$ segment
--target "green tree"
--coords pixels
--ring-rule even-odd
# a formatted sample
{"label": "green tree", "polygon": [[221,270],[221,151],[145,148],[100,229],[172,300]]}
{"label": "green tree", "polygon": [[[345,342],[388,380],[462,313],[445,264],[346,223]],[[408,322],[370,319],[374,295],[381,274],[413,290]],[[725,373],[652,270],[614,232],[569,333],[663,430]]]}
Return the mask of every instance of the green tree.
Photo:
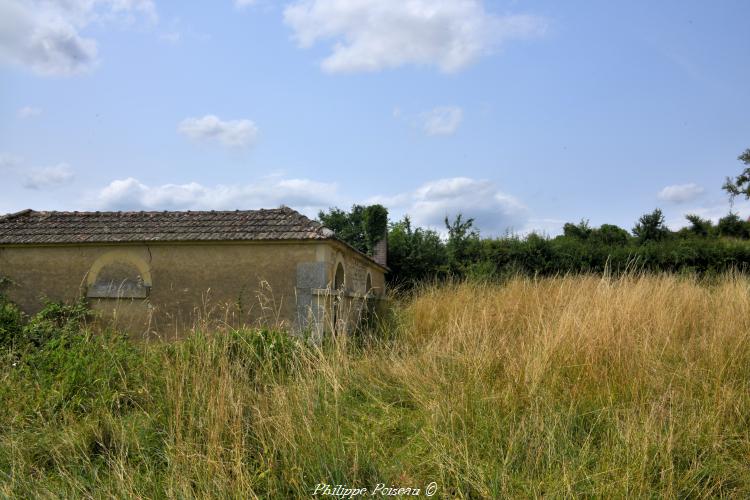
{"label": "green tree", "polygon": [[445,246],[438,233],[432,230],[420,228],[412,228],[411,220],[407,215],[402,220],[393,224],[389,232],[389,247],[388,264],[391,270],[388,281],[404,286],[410,286],[420,281],[444,277],[447,272],[447,255]]}
{"label": "green tree", "polygon": [[587,240],[592,233],[592,229],[589,225],[589,220],[582,219],[578,224],[568,223],[564,224],[563,228],[563,232],[564,236],[581,240]]}
{"label": "green tree", "polygon": [[470,218],[463,221],[462,214],[458,214],[452,223],[446,215],[444,220],[445,226],[448,231],[448,237],[446,248],[449,266],[453,274],[459,276],[463,276],[468,265],[478,257],[479,249],[479,232],[474,226],[474,219]]}
{"label": "green tree", "polygon": [[727,237],[746,239],[750,236],[750,232],[748,227],[748,223],[742,220],[736,213],[730,212],[728,215],[720,219],[717,225],[717,229],[720,236]]}
{"label": "green tree", "polygon": [[364,206],[354,204],[349,212],[336,208],[329,208],[329,212],[319,211],[318,220],[335,233],[338,238],[364,253],[372,256],[375,244],[386,234],[388,226],[388,213],[386,208],[381,205]]}
{"label": "green tree", "polygon": [[687,228],[689,233],[701,237],[707,237],[713,235],[714,231],[714,227],[712,221],[707,219],[704,219],[697,215],[693,214],[690,214],[685,217],[690,222],[690,226]]}
{"label": "green tree", "polygon": [[592,230],[591,240],[597,240],[606,245],[612,245],[623,246],[627,244],[631,238],[627,230],[611,224],[602,224],[600,228]]}
{"label": "green tree", "polygon": [[363,217],[364,207],[360,205],[353,205],[350,212],[340,209],[336,207],[330,208],[328,212],[320,211],[318,215],[318,220],[325,226],[334,231],[336,237],[349,244],[355,248],[363,252],[367,252],[367,248],[363,228]]}
{"label": "green tree", "polygon": [[655,242],[664,240],[669,234],[669,230],[665,224],[665,219],[661,209],[655,209],[652,213],[644,214],[633,229],[633,233],[638,239],[640,243]]}
{"label": "green tree", "polygon": [[732,200],[737,196],[742,195],[746,198],[750,198],[750,149],[746,149],[743,153],[738,156],[738,160],[745,164],[746,166],[740,174],[733,179],[728,176],[725,183],[722,187],[729,195]]}

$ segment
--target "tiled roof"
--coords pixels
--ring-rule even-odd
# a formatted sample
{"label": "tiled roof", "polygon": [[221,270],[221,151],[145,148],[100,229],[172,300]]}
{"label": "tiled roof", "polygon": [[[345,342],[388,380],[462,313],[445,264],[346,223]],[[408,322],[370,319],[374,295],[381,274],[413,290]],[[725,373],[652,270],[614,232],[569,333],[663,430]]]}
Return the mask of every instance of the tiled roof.
{"label": "tiled roof", "polygon": [[333,231],[287,207],[276,209],[237,211],[127,212],[49,212],[28,210],[0,217],[0,244],[27,244],[147,242],[287,240],[318,240],[335,239]]}

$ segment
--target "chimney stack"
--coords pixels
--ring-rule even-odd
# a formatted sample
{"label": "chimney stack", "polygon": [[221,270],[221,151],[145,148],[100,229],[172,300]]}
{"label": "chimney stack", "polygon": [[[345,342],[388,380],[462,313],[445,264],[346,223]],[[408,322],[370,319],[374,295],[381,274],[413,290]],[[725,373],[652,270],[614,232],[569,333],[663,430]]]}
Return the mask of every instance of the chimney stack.
{"label": "chimney stack", "polygon": [[373,259],[379,264],[387,268],[387,253],[388,249],[387,234],[387,228],[382,237],[375,245],[373,252]]}

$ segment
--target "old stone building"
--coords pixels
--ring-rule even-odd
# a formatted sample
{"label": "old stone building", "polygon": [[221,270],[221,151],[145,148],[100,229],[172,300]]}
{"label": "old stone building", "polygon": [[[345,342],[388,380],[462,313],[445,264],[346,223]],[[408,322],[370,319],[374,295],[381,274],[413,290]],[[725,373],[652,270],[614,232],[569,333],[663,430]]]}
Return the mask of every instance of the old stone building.
{"label": "old stone building", "polygon": [[223,322],[235,326],[264,323],[297,331],[307,330],[318,336],[327,331],[351,330],[357,323],[365,304],[375,302],[385,293],[386,241],[379,244],[373,259],[336,238],[332,231],[287,207],[278,209],[245,211],[129,212],[41,212],[28,210],[0,217],[0,275],[11,281],[4,292],[28,314],[40,309],[43,299],[68,302],[85,296],[93,308],[132,333],[155,334],[166,337],[179,334],[202,322]]}

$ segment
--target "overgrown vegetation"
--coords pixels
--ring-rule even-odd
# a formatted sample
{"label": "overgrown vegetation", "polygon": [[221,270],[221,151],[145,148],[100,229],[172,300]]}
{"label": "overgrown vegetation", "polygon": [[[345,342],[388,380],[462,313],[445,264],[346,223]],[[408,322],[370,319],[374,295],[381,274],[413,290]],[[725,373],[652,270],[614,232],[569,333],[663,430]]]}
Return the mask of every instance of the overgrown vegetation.
{"label": "overgrown vegetation", "polygon": [[[568,273],[624,273],[635,269],[656,272],[696,273],[701,276],[722,274],[733,269],[747,269],[750,264],[750,252],[747,242],[750,238],[750,223],[731,211],[716,224],[695,214],[687,214],[687,227],[674,231],[668,229],[661,209],[640,216],[631,231],[609,224],[591,228],[587,220],[564,224],[563,233],[553,238],[534,233],[522,237],[510,234],[500,238],[482,238],[472,219],[465,219],[460,213],[452,220],[446,217],[443,235],[432,229],[414,227],[408,215],[399,221],[392,221],[388,228],[388,248],[389,282],[401,288],[409,288],[421,282],[470,279],[489,280],[502,280],[520,273],[529,276],[551,276]],[[368,234],[366,214],[377,213],[380,221],[387,221],[387,210],[379,205],[366,206],[355,205],[349,212],[336,208],[319,214],[319,219],[336,233],[338,237],[362,251],[371,253],[371,246],[365,243]],[[735,179],[728,178],[723,188],[733,201],[736,196],[750,197],[750,148],[738,157],[746,167]]]}
{"label": "overgrown vegetation", "polygon": [[[445,219],[446,238],[431,230],[413,227],[408,217],[389,226],[391,280],[414,288],[396,304],[388,321],[374,321],[376,336],[339,337],[317,346],[283,332],[265,329],[196,331],[176,342],[133,342],[124,334],[98,328],[85,304],[47,303],[39,314],[27,318],[0,293],[0,497],[96,497],[261,498],[309,497],[319,483],[374,489],[377,484],[423,489],[434,481],[439,498],[574,497],[750,497],[750,278],[741,271],[750,261],[750,226],[733,213],[715,223],[690,214],[688,227],[676,232],[665,227],[663,214],[657,210],[640,218],[631,233],[613,225],[566,224],[562,236],[482,239],[470,218]],[[371,253],[388,222],[384,207],[356,207],[349,213],[336,209],[319,217],[356,248]],[[747,194],[744,173],[734,181],[730,194]]]}
{"label": "overgrown vegetation", "polygon": [[502,285],[475,282],[422,288],[397,307],[384,339],[316,346],[267,330],[196,332],[175,343],[136,343],[114,332],[92,332],[77,306],[49,306],[37,317],[22,320],[18,331],[15,316],[3,326],[18,332],[32,325],[55,325],[33,349],[6,342],[0,361],[0,497],[226,497],[253,498],[309,497],[318,482],[374,488],[377,483],[423,488],[434,480],[440,498],[498,498],[540,496],[643,497],[749,497],[750,491],[750,303],[750,279],[737,273],[710,283],[672,275],[628,275],[616,277],[511,278]]}
{"label": "overgrown vegetation", "polygon": [[[453,220],[445,219],[445,238],[435,230],[413,227],[409,216],[390,224],[388,235],[388,264],[391,270],[388,276],[391,284],[409,288],[419,283],[470,278],[482,280],[502,280],[520,273],[529,276],[550,276],[569,273],[622,273],[637,270],[656,272],[696,273],[701,276],[714,276],[736,269],[747,269],[750,264],[750,224],[733,212],[720,219],[717,225],[696,215],[687,215],[688,226],[673,232],[666,226],[662,212],[658,209],[641,217],[634,226],[632,233],[611,223],[592,228],[587,221],[565,224],[561,235],[553,238],[533,233],[523,237],[510,235],[498,238],[482,238],[472,219],[464,219],[460,214]],[[336,234],[355,245],[364,235],[355,223],[345,224],[341,220],[355,221],[364,208],[355,206],[349,213],[333,208],[328,214],[339,221],[334,227],[346,229]],[[321,215],[323,221],[329,217]]]}
{"label": "overgrown vegetation", "polygon": [[368,206],[354,205],[349,213],[334,207],[327,212],[319,212],[318,218],[324,225],[335,232],[339,238],[348,243],[361,252],[372,255],[376,244],[386,235],[388,228],[388,213],[385,207],[376,204]]}

